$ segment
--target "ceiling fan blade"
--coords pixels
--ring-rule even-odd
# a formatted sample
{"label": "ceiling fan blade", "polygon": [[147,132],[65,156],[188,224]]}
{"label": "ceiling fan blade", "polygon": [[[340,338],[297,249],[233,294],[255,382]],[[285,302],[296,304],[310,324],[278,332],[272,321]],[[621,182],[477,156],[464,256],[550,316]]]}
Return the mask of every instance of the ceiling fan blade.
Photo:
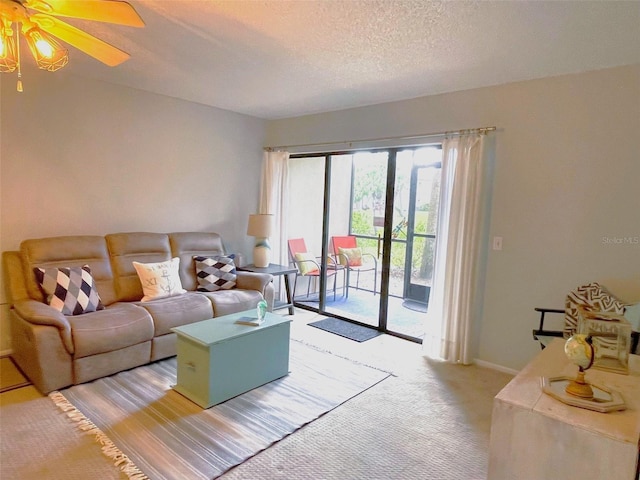
{"label": "ceiling fan blade", "polygon": [[72,46],[95,58],[108,66],[115,66],[127,60],[130,56],[125,52],[83,31],[49,15],[41,14],[35,14],[30,17],[31,21],[36,24],[44,31],[58,38]]}
{"label": "ceiling fan blade", "polygon": [[133,7],[125,1],[107,0],[27,0],[24,5],[33,10],[47,14],[59,16],[83,19],[137,27],[144,27],[144,22]]}

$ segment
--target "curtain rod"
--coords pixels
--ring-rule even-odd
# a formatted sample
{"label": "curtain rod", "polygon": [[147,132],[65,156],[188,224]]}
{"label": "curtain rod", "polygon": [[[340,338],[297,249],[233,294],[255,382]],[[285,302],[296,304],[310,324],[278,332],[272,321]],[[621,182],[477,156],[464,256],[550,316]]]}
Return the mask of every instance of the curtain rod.
{"label": "curtain rod", "polygon": [[497,130],[495,126],[489,127],[485,127],[448,131],[433,133],[404,136],[399,136],[376,138],[346,141],[304,144],[273,146],[269,146],[262,148],[266,151],[273,151],[285,149],[307,147],[313,147],[337,145],[347,145],[351,146],[355,143],[373,142],[397,140],[408,140],[451,135],[462,135],[472,133],[486,134],[486,133]]}

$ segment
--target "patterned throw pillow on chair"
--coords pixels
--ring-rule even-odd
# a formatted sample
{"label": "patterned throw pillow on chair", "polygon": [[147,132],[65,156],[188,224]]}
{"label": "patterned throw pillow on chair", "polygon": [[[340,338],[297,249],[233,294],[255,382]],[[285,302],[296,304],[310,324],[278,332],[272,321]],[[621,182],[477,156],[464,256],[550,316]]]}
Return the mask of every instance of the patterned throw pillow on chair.
{"label": "patterned throw pillow on chair", "polygon": [[193,256],[195,262],[196,276],[198,284],[197,291],[208,292],[231,289],[236,287],[237,275],[234,260],[234,255],[216,256],[211,257],[199,256]]}
{"label": "patterned throw pillow on chair", "polygon": [[307,252],[303,253],[295,253],[295,259],[301,275],[314,275],[319,273],[317,261],[315,256],[312,253]]}
{"label": "patterned throw pillow on chair", "polygon": [[579,307],[590,312],[605,312],[623,315],[625,307],[623,303],[607,291],[604,287],[594,281],[593,283],[581,286],[567,295],[565,302],[565,314],[564,337],[567,338],[575,333],[578,325],[579,313]]}
{"label": "patterned throw pillow on chair", "polygon": [[104,309],[88,265],[81,267],[43,268],[37,267],[33,269],[37,280],[47,297],[47,303],[64,315],[70,316],[82,314]]}
{"label": "patterned throw pillow on chair", "polygon": [[345,248],[339,247],[339,258],[340,264],[345,265],[348,263],[349,266],[362,266],[362,252],[361,248]]}

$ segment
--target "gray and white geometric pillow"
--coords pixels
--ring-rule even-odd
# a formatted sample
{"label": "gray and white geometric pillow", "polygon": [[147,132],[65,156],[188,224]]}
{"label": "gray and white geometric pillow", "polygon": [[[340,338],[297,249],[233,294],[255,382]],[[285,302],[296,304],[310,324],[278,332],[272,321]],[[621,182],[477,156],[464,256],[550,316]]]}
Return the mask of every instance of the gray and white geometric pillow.
{"label": "gray and white geometric pillow", "polygon": [[33,269],[38,281],[46,295],[48,304],[65,315],[78,315],[104,309],[88,265],[81,267],[43,268],[37,267]]}
{"label": "gray and white geometric pillow", "polygon": [[197,291],[206,292],[211,292],[223,289],[230,289],[235,288],[237,277],[233,254],[227,256],[216,256],[212,257],[198,256],[193,257],[195,262],[196,276],[198,284]]}

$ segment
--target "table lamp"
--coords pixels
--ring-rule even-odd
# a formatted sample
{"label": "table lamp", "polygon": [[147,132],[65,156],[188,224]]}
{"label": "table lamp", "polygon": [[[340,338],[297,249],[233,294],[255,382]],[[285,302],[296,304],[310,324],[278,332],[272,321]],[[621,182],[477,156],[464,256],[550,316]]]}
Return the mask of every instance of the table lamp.
{"label": "table lamp", "polygon": [[268,239],[271,235],[273,224],[273,214],[250,214],[248,223],[247,234],[256,238],[253,253],[254,265],[261,268],[268,267],[270,263],[271,249]]}

